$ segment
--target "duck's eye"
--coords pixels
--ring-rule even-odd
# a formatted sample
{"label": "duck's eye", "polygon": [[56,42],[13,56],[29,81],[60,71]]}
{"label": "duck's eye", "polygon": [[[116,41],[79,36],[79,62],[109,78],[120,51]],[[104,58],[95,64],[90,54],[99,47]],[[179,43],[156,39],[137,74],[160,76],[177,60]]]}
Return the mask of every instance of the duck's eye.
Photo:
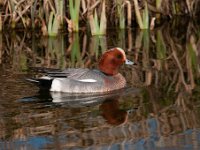
{"label": "duck's eye", "polygon": [[120,54],[118,54],[117,57],[118,59],[122,59],[122,55]]}

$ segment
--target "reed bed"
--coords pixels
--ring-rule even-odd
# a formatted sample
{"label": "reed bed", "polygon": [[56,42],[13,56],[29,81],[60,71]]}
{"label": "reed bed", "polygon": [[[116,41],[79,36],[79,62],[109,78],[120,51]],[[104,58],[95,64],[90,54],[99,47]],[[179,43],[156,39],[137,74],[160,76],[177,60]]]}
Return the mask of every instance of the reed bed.
{"label": "reed bed", "polygon": [[41,1],[37,0],[32,1],[26,0],[6,0],[0,2],[0,31],[5,30],[11,28],[34,28],[42,30],[43,35],[57,36],[60,31],[64,31],[68,29],[69,32],[77,32],[81,29],[86,29],[90,31],[92,35],[101,35],[106,34],[106,29],[112,26],[113,27],[122,29],[130,27],[135,27],[135,23],[140,29],[147,29],[151,27],[153,30],[154,25],[161,22],[162,18],[172,18],[178,15],[186,15],[192,17],[197,17],[200,11],[199,7],[200,3],[200,0],[182,0],[171,1],[163,0],[110,0],[112,1],[100,0],[45,0]]}

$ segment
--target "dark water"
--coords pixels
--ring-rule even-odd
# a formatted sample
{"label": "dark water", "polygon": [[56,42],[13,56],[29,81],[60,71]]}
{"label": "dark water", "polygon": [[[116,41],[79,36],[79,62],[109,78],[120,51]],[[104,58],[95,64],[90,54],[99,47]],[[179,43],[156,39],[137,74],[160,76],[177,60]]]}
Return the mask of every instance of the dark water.
{"label": "dark water", "polygon": [[[120,31],[113,29],[108,31],[108,35],[92,37],[86,33],[72,34],[74,35],[62,34],[56,38],[49,38],[41,37],[38,32],[27,32],[23,31],[7,32],[0,34],[0,148],[1,150],[20,149],[79,149],[144,150],[176,150],[180,149],[187,150],[193,149],[196,150],[200,149],[200,80],[199,76],[200,48],[200,30],[199,26],[192,22],[178,22],[174,21],[157,28],[153,31],[148,31],[132,30]],[[69,67],[96,68],[99,57],[104,50],[116,46],[121,47],[125,49],[129,59],[135,61],[137,65],[130,67],[123,66],[120,71],[126,78],[128,82],[128,88],[108,94],[98,95],[85,95],[77,96],[65,94],[39,93],[37,87],[24,81],[25,77],[30,77],[36,73],[29,68],[34,67],[65,68]]]}

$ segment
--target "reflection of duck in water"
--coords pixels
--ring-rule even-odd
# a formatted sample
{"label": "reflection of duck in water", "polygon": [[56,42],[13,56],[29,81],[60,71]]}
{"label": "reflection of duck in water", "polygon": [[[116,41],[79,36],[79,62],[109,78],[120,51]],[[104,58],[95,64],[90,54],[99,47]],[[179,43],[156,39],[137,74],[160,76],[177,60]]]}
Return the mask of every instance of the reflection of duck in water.
{"label": "reflection of duck in water", "polygon": [[127,111],[123,110],[122,111],[119,107],[119,101],[115,98],[117,97],[113,98],[115,97],[111,98],[106,99],[102,104],[101,104],[99,108],[102,113],[101,114],[107,121],[108,124],[115,125],[119,125],[127,122],[128,118],[128,114]]}
{"label": "reflection of duck in water", "polygon": [[124,96],[128,97],[127,96],[131,97],[140,94],[140,89],[138,89],[130,87],[131,88],[126,88],[122,90],[118,90],[113,92],[101,94],[74,94],[55,92],[48,92],[50,93],[40,91],[37,95],[30,97],[26,97],[19,99],[19,102],[24,102],[29,103],[27,102],[33,103],[33,102],[42,104],[43,102],[45,106],[45,104],[48,103],[48,106],[58,106],[66,107],[70,109],[76,108],[89,107],[99,106],[100,115],[104,117],[103,118],[107,120],[107,123],[114,125],[119,125],[127,122],[129,112],[135,111],[135,108],[121,109],[120,110],[119,97],[123,98]]}
{"label": "reflection of duck in water", "polygon": [[[126,123],[128,119],[128,116],[129,112],[132,112],[132,108],[125,110],[127,109],[120,109],[119,98],[120,97],[125,95],[128,96],[132,96],[129,94],[134,94],[134,92],[138,92],[138,90],[134,89],[127,89],[123,90],[120,90],[116,92],[111,93],[102,95],[89,95],[85,96],[81,95],[70,95],[67,93],[59,93],[55,92],[47,94],[43,92],[42,92],[35,96],[29,97],[25,97],[19,100],[21,102],[28,102],[33,103],[33,102],[42,104],[43,102],[45,106],[47,102],[49,107],[50,106],[54,106],[54,105],[58,107],[60,106],[62,107],[66,107],[70,109],[76,108],[89,107],[99,106],[99,109],[100,113],[97,113],[100,115],[106,120],[108,124],[113,125],[120,125]],[[74,115],[70,117],[74,118]]]}

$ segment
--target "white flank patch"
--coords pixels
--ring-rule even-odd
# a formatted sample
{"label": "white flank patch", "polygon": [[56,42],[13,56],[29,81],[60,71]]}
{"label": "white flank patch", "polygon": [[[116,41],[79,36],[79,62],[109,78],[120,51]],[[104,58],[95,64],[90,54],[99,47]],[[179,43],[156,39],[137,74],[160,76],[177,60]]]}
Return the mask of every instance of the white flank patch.
{"label": "white flank patch", "polygon": [[81,79],[83,80],[79,80],[77,81],[86,82],[97,82],[97,80],[91,79]]}
{"label": "white flank patch", "polygon": [[64,102],[60,99],[53,99],[52,102],[55,103],[59,103]]}
{"label": "white flank patch", "polygon": [[41,79],[49,80],[53,79],[51,77],[47,76],[42,76]]}
{"label": "white flank patch", "polygon": [[50,91],[54,91],[61,92],[61,81],[57,79],[54,79],[52,82],[51,88]]}

